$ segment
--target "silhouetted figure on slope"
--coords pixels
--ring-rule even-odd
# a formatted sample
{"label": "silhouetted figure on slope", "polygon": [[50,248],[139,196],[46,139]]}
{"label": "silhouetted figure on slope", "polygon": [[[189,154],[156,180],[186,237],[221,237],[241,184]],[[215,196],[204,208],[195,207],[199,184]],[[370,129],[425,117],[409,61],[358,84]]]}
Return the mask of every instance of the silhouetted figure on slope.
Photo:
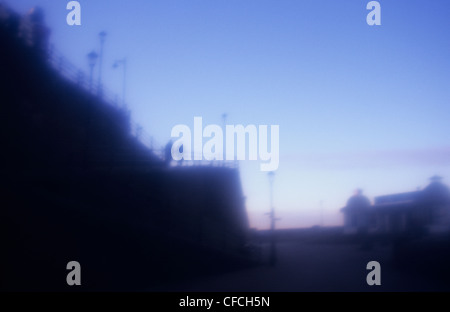
{"label": "silhouetted figure on slope", "polygon": [[20,35],[25,41],[27,45],[35,49],[36,53],[45,58],[48,56],[48,47],[50,32],[49,28],[45,24],[45,18],[44,11],[39,7],[33,7],[27,14],[23,19],[20,28]]}
{"label": "silhouetted figure on slope", "polygon": [[171,139],[166,145],[164,151],[164,158],[166,166],[170,166],[172,159],[172,147],[173,143]]}
{"label": "silhouetted figure on slope", "polygon": [[17,37],[19,32],[20,19],[21,19],[20,15],[8,8],[4,3],[0,2],[0,25],[6,29],[9,33],[10,34]]}

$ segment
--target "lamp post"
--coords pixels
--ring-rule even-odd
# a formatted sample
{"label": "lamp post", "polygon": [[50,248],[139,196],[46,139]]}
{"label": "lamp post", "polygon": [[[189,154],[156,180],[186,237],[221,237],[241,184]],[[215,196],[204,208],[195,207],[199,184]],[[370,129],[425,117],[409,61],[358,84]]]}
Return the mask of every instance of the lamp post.
{"label": "lamp post", "polygon": [[96,62],[98,58],[98,55],[94,50],[87,55],[88,61],[88,63],[90,70],[89,86],[90,90],[92,90],[93,78],[93,71],[96,64]]}
{"label": "lamp post", "polygon": [[268,175],[270,187],[270,211],[269,216],[271,224],[270,225],[270,233],[271,231],[270,240],[270,244],[269,265],[274,266],[276,262],[276,256],[275,235],[275,221],[276,221],[274,208],[273,201],[273,187],[274,177],[275,175],[273,171],[269,171]]}
{"label": "lamp post", "polygon": [[122,65],[123,69],[123,88],[122,92],[123,92],[122,96],[122,100],[123,108],[126,109],[126,99],[125,101],[126,93],[126,84],[127,66],[127,60],[128,59],[124,58],[123,59],[115,61],[113,68],[115,69],[121,65]]}
{"label": "lamp post", "polygon": [[324,225],[324,209],[323,200],[321,200],[320,203],[320,227],[322,228]]}
{"label": "lamp post", "polygon": [[[224,133],[226,132],[226,128],[227,120],[228,115],[225,113],[224,113],[220,116],[222,117],[223,129]],[[225,166],[226,156],[225,148],[222,152],[223,154],[222,167],[224,167]]]}
{"label": "lamp post", "polygon": [[104,44],[106,36],[107,35],[105,31],[103,31],[99,33],[100,43],[100,50],[99,65],[99,69],[98,88],[98,93],[101,97],[102,91],[102,70],[103,56]]}

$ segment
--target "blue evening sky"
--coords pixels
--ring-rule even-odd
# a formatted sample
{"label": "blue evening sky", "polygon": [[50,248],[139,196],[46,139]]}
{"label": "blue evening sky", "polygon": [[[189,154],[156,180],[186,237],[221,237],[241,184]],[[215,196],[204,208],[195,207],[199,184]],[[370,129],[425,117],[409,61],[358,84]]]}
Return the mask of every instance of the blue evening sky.
{"label": "blue evening sky", "polygon": [[[163,147],[169,139],[172,127],[178,124],[193,126],[194,116],[203,116],[203,124],[222,124],[221,114],[228,113],[227,124],[280,125],[280,165],[275,177],[274,198],[279,227],[306,227],[319,224],[322,210],[324,225],[342,224],[342,217],[339,211],[355,188],[362,187],[368,197],[412,190],[426,186],[428,177],[438,174],[450,181],[450,37],[450,1],[380,0],[382,26],[368,26],[366,22],[368,0],[131,0],[81,0],[82,25],[70,27],[66,23],[66,0],[12,0],[8,3],[22,14],[36,4],[45,10],[47,23],[52,30],[51,41],[73,64],[88,72],[86,55],[92,50],[99,50],[98,32],[105,30],[108,34],[105,44],[103,77],[106,87],[121,96],[122,76],[120,69],[113,70],[112,65],[116,59],[128,57],[127,101],[133,117],[152,136],[157,147]],[[269,210],[269,186],[267,174],[259,171],[259,162],[241,162],[241,175],[251,226],[267,229],[270,220],[263,214]]]}

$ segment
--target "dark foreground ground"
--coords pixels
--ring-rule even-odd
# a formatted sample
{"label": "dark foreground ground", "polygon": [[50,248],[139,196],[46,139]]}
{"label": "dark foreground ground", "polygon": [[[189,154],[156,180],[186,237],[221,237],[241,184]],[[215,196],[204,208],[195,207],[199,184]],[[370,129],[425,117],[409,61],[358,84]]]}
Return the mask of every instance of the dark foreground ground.
{"label": "dark foreground ground", "polygon": [[[273,267],[266,264],[251,268],[215,276],[205,277],[182,282],[167,284],[148,290],[152,291],[235,292],[282,292],[330,291],[449,291],[450,287],[444,274],[429,261],[423,262],[419,258],[424,258],[424,253],[429,254],[429,250],[420,251],[417,245],[413,252],[404,252],[401,256],[394,257],[392,246],[376,244],[371,250],[363,250],[356,244],[292,242],[279,242],[277,246],[278,256],[277,264]],[[366,277],[370,271],[365,268],[369,261],[378,261],[381,266],[381,286],[367,286]],[[263,259],[268,258],[267,251],[267,246],[263,246]]]}

